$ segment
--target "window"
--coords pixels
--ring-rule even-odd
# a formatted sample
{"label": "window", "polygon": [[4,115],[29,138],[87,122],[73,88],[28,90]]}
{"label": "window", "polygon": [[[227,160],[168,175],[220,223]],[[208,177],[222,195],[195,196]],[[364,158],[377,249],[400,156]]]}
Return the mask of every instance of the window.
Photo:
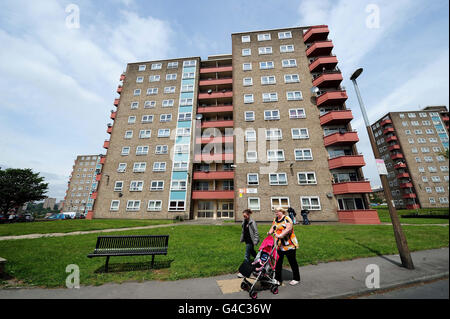
{"label": "window", "polygon": [[257,152],[255,151],[248,151],[247,150],[246,155],[247,162],[257,162]]}
{"label": "window", "polygon": [[422,144],[426,143],[426,139],[424,138],[419,138],[417,139],[418,143]]}
{"label": "window", "polygon": [[180,200],[176,201],[170,201],[169,204],[169,211],[184,211],[185,209],[185,201],[183,200]]}
{"label": "window", "polygon": [[189,144],[175,144],[174,152],[177,154],[182,154],[189,153]]}
{"label": "window", "polygon": [[436,203],[435,198],[431,197],[429,199],[430,204],[435,204]]}
{"label": "window", "polygon": [[156,106],[156,101],[145,101],[144,104],[144,109],[153,108]]}
{"label": "window", "polygon": [[296,61],[296,59],[284,59],[286,60],[282,60],[282,67],[286,68],[287,67],[295,67],[297,66]]}
{"label": "window", "polygon": [[408,117],[411,118],[415,118],[416,116],[416,114],[414,113],[408,113]]}
{"label": "window", "polygon": [[260,209],[260,198],[256,197],[249,197],[248,200],[248,209],[252,210],[253,211],[259,211]]}
{"label": "window", "polygon": [[164,89],[164,93],[166,94],[175,93],[176,88],[175,86],[171,86],[169,87],[165,87]]}
{"label": "window", "polygon": [[294,139],[308,139],[309,137],[309,133],[307,128],[292,128],[291,131],[293,140]]}
{"label": "window", "polygon": [[263,85],[267,85],[276,84],[276,80],[275,76],[265,76],[261,77],[261,84]]}
{"label": "window", "polygon": [[268,150],[267,153],[267,160],[271,162],[276,161],[284,161],[285,159],[284,150]]}
{"label": "window", "polygon": [[143,115],[142,118],[141,122],[144,123],[152,123],[153,121],[153,115]]}
{"label": "window", "polygon": [[153,63],[151,66],[151,70],[158,70],[162,68],[162,63]]}
{"label": "window", "polygon": [[257,37],[258,41],[266,41],[271,40],[271,36],[270,33],[266,33],[262,34],[258,34]]}
{"label": "window", "polygon": [[437,172],[437,171],[436,167],[429,166],[431,167],[428,167],[429,172]]}
{"label": "window", "polygon": [[146,65],[139,65],[138,70],[140,72],[147,70],[146,69]]}
{"label": "window", "polygon": [[297,119],[306,118],[305,110],[303,108],[299,108],[297,109],[290,109],[289,112],[289,118],[292,119]]}
{"label": "window", "polygon": [[166,81],[173,81],[177,79],[177,74],[175,73],[173,74],[166,74]]}
{"label": "window", "polygon": [[274,102],[278,101],[278,96],[276,92],[272,92],[274,93],[264,93],[262,94],[262,98],[263,102]]}
{"label": "window", "polygon": [[251,42],[250,41],[250,37],[249,35],[245,35],[241,37],[242,44],[243,43]]}
{"label": "window", "polygon": [[149,76],[149,82],[159,82],[160,80],[160,75],[153,75]]}
{"label": "window", "polygon": [[118,211],[119,209],[120,201],[118,200],[112,200],[110,206],[110,211]]}
{"label": "window", "polygon": [[136,82],[137,83],[143,83],[144,77],[137,77]]}
{"label": "window", "polygon": [[433,182],[441,182],[441,180],[439,176],[432,176],[431,178]]}
{"label": "window", "polygon": [[178,67],[178,62],[169,62],[167,66],[167,69],[177,69]]}
{"label": "window", "polygon": [[139,211],[140,207],[140,200],[128,200],[126,210],[129,211]]}
{"label": "window", "polygon": [[136,149],[136,155],[147,155],[148,153],[149,147],[147,146],[137,146]]}
{"label": "window", "polygon": [[168,154],[168,145],[156,145],[155,150],[155,154],[159,155],[164,154]]}
{"label": "window", "polygon": [[131,131],[126,131],[125,134],[124,138],[127,139],[131,139],[133,135],[133,131],[129,130]]}
{"label": "window", "polygon": [[445,191],[444,187],[440,186],[436,186],[438,187],[435,187],[436,192],[439,193],[444,193]]}
{"label": "window", "polygon": [[158,132],[158,137],[169,137],[170,135],[170,129],[159,129]]}
{"label": "window", "polygon": [[258,53],[261,55],[268,54],[272,54],[272,47],[259,47],[258,49]]}
{"label": "window", "polygon": [[151,130],[140,130],[139,137],[141,139],[146,139],[151,137]]}
{"label": "window", "polygon": [[182,79],[194,79],[195,77],[195,72],[186,72],[182,74]]}
{"label": "window", "polygon": [[173,165],[173,171],[186,171],[188,168],[188,162],[178,161],[179,162],[174,162]]}
{"label": "window", "polygon": [[245,141],[256,141],[256,131],[253,129],[246,129],[245,134]]}
{"label": "window", "polygon": [[250,56],[251,54],[251,49],[249,48],[245,48],[247,49],[242,49],[242,56]]}
{"label": "window", "polygon": [[136,116],[129,116],[128,119],[128,124],[134,124],[136,121]]}
{"label": "window", "polygon": [[432,129],[426,129],[426,134],[434,134],[434,130]]}
{"label": "window", "polygon": [[178,116],[178,121],[191,121],[192,119],[192,113],[179,113]]}
{"label": "window", "polygon": [[411,135],[411,130],[405,130],[405,134],[407,135]]}
{"label": "window", "polygon": [[247,71],[252,70],[252,64],[250,63],[243,63],[243,71]]}
{"label": "window", "polygon": [[413,153],[418,153],[418,149],[416,148],[412,148],[411,151]]}
{"label": "window", "polygon": [[298,183],[301,185],[306,185],[317,184],[317,182],[315,172],[299,172],[298,175]]}
{"label": "window", "polygon": [[283,53],[294,52],[294,45],[284,45],[280,46],[280,52]]}
{"label": "window", "polygon": [[182,98],[184,99],[180,99],[180,106],[192,106],[193,104],[193,99],[191,98]]}
{"label": "window", "polygon": [[254,101],[253,94],[244,94],[244,103],[246,104],[255,102]]}
{"label": "window", "polygon": [[260,69],[273,69],[274,67],[274,62],[272,61],[267,61],[265,62],[260,62]]}
{"label": "window", "polygon": [[278,34],[278,38],[281,39],[287,39],[292,38],[292,34],[291,31],[286,31],[284,32],[279,32]]}
{"label": "window", "polygon": [[130,149],[130,147],[122,147],[122,150],[121,155],[129,155]]}
{"label": "window", "polygon": [[160,122],[170,122],[172,119],[172,114],[161,114],[160,117]]}
{"label": "window", "polygon": [[264,120],[278,120],[280,119],[280,115],[279,110],[265,110],[264,113]]}
{"label": "window", "polygon": [[137,173],[144,172],[145,172],[146,168],[146,162],[136,162],[135,164],[134,162],[133,168],[133,172],[139,172]]}
{"label": "window", "polygon": [[164,181],[158,180],[154,180],[156,181],[151,181],[150,191],[160,191],[164,190]]}
{"label": "window", "polygon": [[449,200],[448,202],[448,197],[439,197],[439,200],[441,204],[448,204]]}
{"label": "window", "polygon": [[275,129],[267,129],[265,130],[266,140],[281,140],[282,138],[282,130],[277,128],[273,128]]}
{"label": "window", "polygon": [[290,206],[288,197],[271,197],[271,209],[274,210],[278,207],[281,207],[285,209],[289,208]]}
{"label": "window", "polygon": [[[176,131],[176,136],[190,136],[190,128],[177,128]],[[170,129],[169,132],[170,134]]]}
{"label": "window", "polygon": [[259,177],[258,173],[250,173],[248,174],[247,175],[247,184],[250,185],[259,185]]}
{"label": "window", "polygon": [[130,184],[130,189],[128,190],[133,191],[141,191],[143,190],[143,186],[144,182],[142,181],[131,181]]}
{"label": "window", "polygon": [[148,88],[147,91],[147,95],[154,95],[158,94],[158,88]]}
{"label": "window", "polygon": [[422,130],[414,130],[414,133],[417,135],[422,135],[423,134]]}
{"label": "window", "polygon": [[134,92],[134,96],[139,96],[141,93],[141,89],[135,89]]}
{"label": "window", "polygon": [[148,205],[147,211],[161,211],[162,207],[162,201],[160,200],[149,200]]}
{"label": "window", "polygon": [[171,185],[171,190],[186,190],[186,184],[187,184],[186,180],[172,180]]}
{"label": "window", "polygon": [[252,78],[250,77],[246,77],[248,78],[244,78],[243,81],[243,86],[252,86],[253,84]]}
{"label": "window", "polygon": [[287,178],[287,174],[285,173],[270,173],[269,176],[269,185],[275,186],[288,185]]}
{"label": "window", "polygon": [[254,121],[255,119],[255,113],[252,111],[248,111],[244,112],[244,115],[245,121]]}
{"label": "window", "polygon": [[155,162],[153,166],[153,171],[157,172],[161,172],[166,171],[166,162]]}
{"label": "window", "polygon": [[303,209],[310,210],[321,210],[320,202],[319,197],[300,197],[301,204],[301,208]]}
{"label": "window", "polygon": [[287,99],[288,101],[299,100],[303,100],[301,91],[290,91],[286,93]]}
{"label": "window", "polygon": [[187,85],[182,85],[181,90],[181,92],[185,92],[183,93],[189,92],[193,92],[194,90],[194,86],[193,84],[189,84]]}
{"label": "window", "polygon": [[405,128],[406,127],[408,126],[408,122],[407,121],[403,121],[402,124]]}
{"label": "window", "polygon": [[284,75],[285,84],[286,83],[295,83],[300,82],[299,79],[299,75],[297,74],[287,74],[289,75]]}
{"label": "window", "polygon": [[312,151],[311,149],[295,149],[294,151],[295,159],[296,161],[313,160]]}
{"label": "window", "polygon": [[116,181],[114,187],[114,191],[122,191],[123,189],[123,181]]}
{"label": "window", "polygon": [[121,172],[119,173],[125,172],[127,164],[125,163],[119,163],[118,167],[117,172]]}
{"label": "window", "polygon": [[430,187],[425,187],[426,193],[432,193],[432,188]]}

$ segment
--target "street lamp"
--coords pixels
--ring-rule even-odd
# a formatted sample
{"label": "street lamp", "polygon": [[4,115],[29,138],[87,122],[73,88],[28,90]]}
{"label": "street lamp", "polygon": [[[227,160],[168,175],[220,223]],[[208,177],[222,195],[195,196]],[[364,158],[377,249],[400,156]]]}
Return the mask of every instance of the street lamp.
{"label": "street lamp", "polygon": [[[393,204],[386,173],[379,170],[379,174],[388,205],[390,215],[394,230],[394,234],[402,264],[406,269],[414,269],[413,262],[409,250],[406,239],[402,230],[396,210]],[[350,78],[354,85],[356,93],[367,130],[375,159],[382,162],[380,154],[376,145],[372,130],[368,118],[360,93],[356,80],[363,71],[363,68],[359,68],[354,72]]]}

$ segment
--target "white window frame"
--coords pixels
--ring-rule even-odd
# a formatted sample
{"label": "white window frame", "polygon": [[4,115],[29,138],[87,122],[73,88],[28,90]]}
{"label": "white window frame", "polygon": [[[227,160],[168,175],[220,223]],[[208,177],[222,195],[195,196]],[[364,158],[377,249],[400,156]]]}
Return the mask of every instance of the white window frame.
{"label": "white window frame", "polygon": [[[120,207],[120,200],[112,200],[110,204],[110,211],[118,211]],[[117,202],[117,206],[113,204],[116,204]]]}
{"label": "white window frame", "polygon": [[[248,197],[248,209],[252,210],[253,211],[260,211],[260,198],[258,197]],[[257,204],[253,205],[250,203],[253,201],[257,201]]]}
{"label": "white window frame", "polygon": [[[301,196],[300,199],[301,208],[304,209],[317,211],[321,210],[320,197],[318,196]],[[316,199],[318,203],[318,205],[313,206],[311,202],[311,199]],[[303,199],[307,199],[309,202],[309,204],[305,207],[303,203]]]}
{"label": "white window frame", "polygon": [[162,201],[160,200],[149,200],[148,202],[147,211],[161,211],[162,209]]}
{"label": "white window frame", "polygon": [[[308,185],[317,185],[317,180],[316,173],[314,172],[299,172],[298,171],[297,176],[298,185],[303,185],[301,186]],[[305,177],[306,183],[301,183],[300,180],[300,175],[304,175]],[[315,178],[311,181],[310,182],[309,175],[313,175],[313,178]]]}
{"label": "white window frame", "polygon": [[[139,211],[140,209],[140,200],[128,200],[127,202],[126,211]],[[133,205],[130,205],[131,204]],[[139,205],[136,205],[137,204]]]}
{"label": "white window frame", "polygon": [[[284,186],[288,185],[288,182],[287,173],[283,172],[278,172],[276,173],[269,173],[269,185],[272,186]],[[284,176],[284,183],[281,181],[280,180],[280,176]],[[271,177],[275,175],[276,177],[276,181],[272,181],[272,179]]]}

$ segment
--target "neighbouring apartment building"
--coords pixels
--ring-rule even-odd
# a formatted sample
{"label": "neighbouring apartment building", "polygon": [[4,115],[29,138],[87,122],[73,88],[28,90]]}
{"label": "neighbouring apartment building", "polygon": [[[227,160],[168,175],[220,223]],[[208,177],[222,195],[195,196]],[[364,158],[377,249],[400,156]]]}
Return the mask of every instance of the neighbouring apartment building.
{"label": "neighbouring apartment building", "polygon": [[84,214],[92,210],[94,199],[90,196],[96,191],[98,182],[97,176],[101,171],[101,160],[103,155],[95,154],[97,155],[79,155],[74,162],[73,169],[69,179],[68,186],[64,200],[61,204],[62,212],[76,212]]}
{"label": "neighbouring apartment building", "polygon": [[448,109],[444,106],[437,107],[427,107],[423,110],[415,111],[390,112],[372,125],[375,139],[380,153],[386,164],[390,190],[396,207],[412,209],[419,208],[449,207],[449,163],[444,152],[449,149],[449,135],[448,128],[449,120]]}
{"label": "neighbouring apartment building", "polygon": [[346,108],[347,93],[341,85],[343,77],[338,67],[338,58],[332,54],[333,44],[328,38],[329,31],[326,25],[238,33],[232,34],[232,54],[211,56],[206,60],[194,57],[135,63],[128,64],[117,91],[121,95],[113,102],[117,109],[110,111],[114,125],[108,125],[107,132],[112,135],[103,145],[107,150],[97,192],[92,195],[96,200],[91,216],[95,218],[139,218],[172,219],[179,216],[189,219],[205,218],[242,219],[242,210],[249,208],[253,210],[255,220],[268,221],[273,219],[273,208],[278,206],[294,208],[298,213],[303,209],[310,210],[310,220],[338,221],[357,223],[380,223],[376,211],[370,209],[367,193],[371,192],[370,182],[364,179],[362,168],[365,164],[363,157],[357,150],[358,134],[351,128],[352,112]]}
{"label": "neighbouring apartment building", "polygon": [[44,199],[43,207],[44,209],[48,208],[53,209],[56,203],[56,198],[49,198],[49,197]]}

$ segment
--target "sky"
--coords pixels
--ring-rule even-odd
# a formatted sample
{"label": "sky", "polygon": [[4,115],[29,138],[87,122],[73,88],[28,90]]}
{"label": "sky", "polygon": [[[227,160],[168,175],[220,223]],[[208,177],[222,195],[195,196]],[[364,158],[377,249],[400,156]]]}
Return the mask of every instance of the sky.
{"label": "sky", "polygon": [[[298,0],[195,1],[153,0],[66,1],[0,0],[0,167],[30,168],[44,176],[49,184],[48,196],[63,200],[73,163],[77,155],[104,153],[103,141],[109,138],[106,129],[120,75],[125,69],[127,63],[182,57],[199,56],[206,60],[208,55],[231,53],[231,33],[259,30],[323,24],[328,25],[333,42],[349,97],[347,105],[354,113],[353,127],[359,134],[358,150],[363,153],[367,164],[363,171],[374,187],[380,183],[368,137],[353,87],[349,78],[355,69],[363,66],[364,70],[358,82],[371,124],[390,111],[417,110],[429,105],[449,105],[449,4],[447,0]],[[79,28],[73,28],[76,24],[74,5],[79,11]]]}

